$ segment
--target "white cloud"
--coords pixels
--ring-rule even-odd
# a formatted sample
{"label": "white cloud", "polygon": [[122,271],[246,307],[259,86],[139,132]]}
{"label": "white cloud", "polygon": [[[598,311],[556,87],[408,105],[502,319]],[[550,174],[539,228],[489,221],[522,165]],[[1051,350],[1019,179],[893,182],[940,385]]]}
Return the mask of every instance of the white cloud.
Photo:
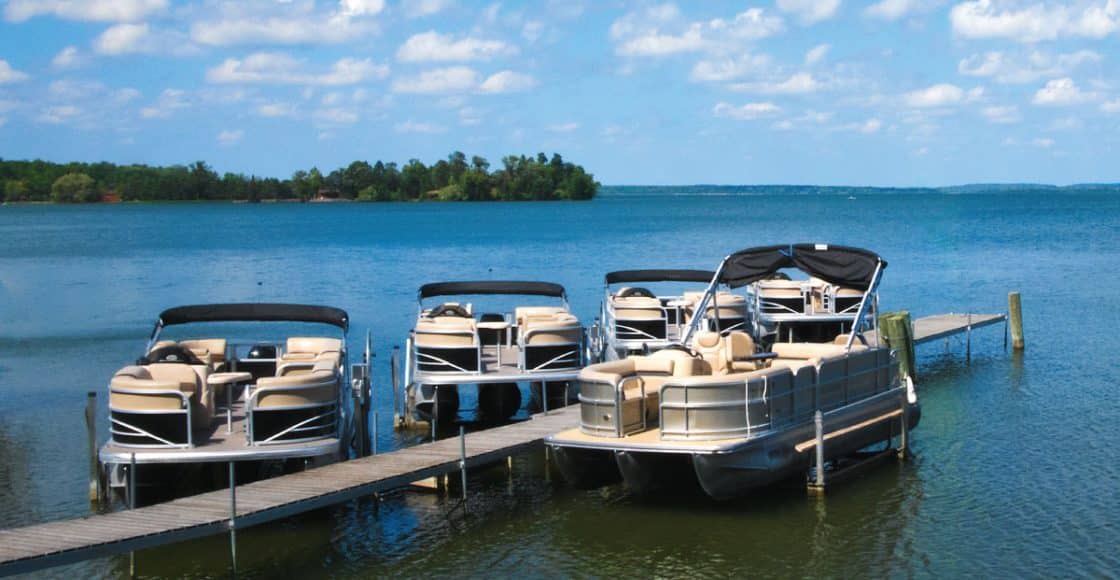
{"label": "white cloud", "polygon": [[328,126],[326,127],[351,125],[357,122],[360,118],[357,112],[343,107],[330,107],[317,110],[312,115],[313,121],[319,126]]}
{"label": "white cloud", "polygon": [[691,70],[690,77],[693,81],[704,82],[718,82],[738,79],[747,76],[756,74],[765,70],[770,64],[770,58],[766,55],[743,54],[737,57],[712,59],[698,61]]}
{"label": "white cloud", "polygon": [[610,29],[610,37],[616,44],[616,53],[622,56],[637,57],[661,57],[675,54],[701,52],[726,52],[741,46],[743,42],[769,37],[784,29],[782,18],[773,16],[758,8],[752,8],[739,13],[731,21],[719,18],[687,23],[680,22],[680,14],[675,5],[665,4],[626,14],[614,22]]}
{"label": "white cloud", "polygon": [[453,4],[452,0],[410,0],[401,4],[406,18],[418,18],[432,15],[444,11]]}
{"label": "white cloud", "polygon": [[1044,0],[1029,4],[1012,0],[971,0],[957,4],[951,11],[950,18],[955,34],[967,38],[1004,38],[1029,43],[1068,37],[1102,38],[1120,29],[1120,3],[1116,0],[1076,0],[1068,2]]}
{"label": "white cloud", "polygon": [[462,66],[426,70],[415,76],[396,78],[392,84],[392,91],[400,93],[427,94],[442,94],[468,91],[476,87],[478,80],[477,73],[471,68]]}
{"label": "white cloud", "polygon": [[529,90],[536,86],[536,81],[533,77],[529,75],[508,70],[504,70],[490,76],[480,85],[479,90],[484,93],[490,93],[495,94],[499,93],[520,92]]}
{"label": "white cloud", "polygon": [[580,123],[576,122],[567,122],[565,123],[555,124],[548,127],[549,131],[557,133],[569,133],[574,131],[580,128]]}
{"label": "white cloud", "polygon": [[812,65],[822,60],[828,53],[831,47],[829,44],[820,44],[809,50],[804,57],[804,61],[806,65]]}
{"label": "white cloud", "polygon": [[1010,124],[1019,122],[1021,118],[1017,106],[989,106],[982,109],[982,114],[989,122],[999,124]]}
{"label": "white cloud", "polygon": [[1081,65],[1100,62],[1102,58],[1100,54],[1090,50],[1081,50],[1071,53],[1051,54],[1040,51],[1033,51],[1026,55],[1018,56],[997,51],[975,54],[961,60],[958,65],[958,72],[968,76],[993,78],[996,82],[1008,84],[1033,82],[1040,78],[1065,75]]}
{"label": "white cloud", "polygon": [[521,35],[527,42],[532,43],[536,42],[541,36],[544,30],[544,25],[541,21],[531,20],[524,23],[521,30]]}
{"label": "white cloud", "polygon": [[150,29],[148,23],[132,24],[125,23],[116,25],[102,32],[94,41],[93,45],[96,52],[105,55],[117,55],[141,52],[150,38]]}
{"label": "white cloud", "polygon": [[872,118],[859,125],[858,131],[867,134],[878,132],[882,126],[882,121],[876,118]]}
{"label": "white cloud", "polygon": [[417,122],[410,120],[394,125],[394,130],[399,133],[437,134],[446,132],[447,129],[441,125],[427,122]]}
{"label": "white cloud", "polygon": [[1109,113],[1120,113],[1120,99],[1116,99],[1114,100],[1105,102],[1100,105],[1101,112]]}
{"label": "white cloud", "polygon": [[64,69],[73,68],[79,65],[81,60],[81,56],[76,46],[67,46],[57,53],[52,60],[52,66],[57,69]]}
{"label": "white cloud", "polygon": [[429,31],[411,36],[397,51],[398,60],[409,62],[443,62],[489,60],[495,57],[516,54],[516,48],[502,41],[480,39],[469,37],[456,40],[451,35],[442,35],[434,31]]}
{"label": "white cloud", "polygon": [[718,117],[722,117],[737,120],[752,120],[772,116],[780,112],[780,108],[772,102],[757,102],[747,103],[737,106],[724,102],[719,102],[713,109],[713,114]]}
{"label": "white cloud", "polygon": [[6,60],[0,59],[0,85],[15,83],[23,81],[29,78],[27,74],[11,67],[11,66]]}
{"label": "white cloud", "polygon": [[732,85],[733,90],[765,94],[804,94],[816,92],[822,88],[822,84],[816,80],[808,73],[797,73],[784,80],[769,82],[743,83]]}
{"label": "white cloud", "polygon": [[384,9],[384,0],[342,0],[331,10],[319,10],[314,2],[284,0],[279,2],[226,2],[219,5],[218,14],[210,18],[193,21],[190,31],[190,38],[199,44],[215,46],[249,45],[295,45],[336,44],[367,36],[378,31],[374,18]]}
{"label": "white cloud", "polygon": [[356,84],[372,79],[378,79],[386,77],[389,71],[387,66],[374,63],[371,59],[342,58],[332,64],[327,71],[319,73],[311,72],[307,69],[306,62],[283,53],[258,52],[241,59],[230,58],[219,65],[207,71],[207,80],[211,83],[321,85],[335,86]]}
{"label": "white cloud", "polygon": [[1031,140],[1031,144],[1036,147],[1047,149],[1053,147],[1055,143],[1054,139],[1048,138],[1036,138]]}
{"label": "white cloud", "polygon": [[137,21],[166,10],[168,4],[168,0],[9,0],[4,9],[5,19],[14,22],[21,22],[40,15],[52,15],[61,19],[85,21],[118,22]]}
{"label": "white cloud", "polygon": [[275,118],[280,117],[295,117],[298,113],[296,107],[290,103],[276,102],[261,103],[256,108],[256,113],[263,117]]}
{"label": "white cloud", "polygon": [[916,108],[933,108],[954,105],[962,101],[965,95],[963,89],[951,84],[937,84],[926,88],[910,92],[905,95],[905,101],[908,106]]}
{"label": "white cloud", "polygon": [[1099,95],[1092,92],[1082,92],[1071,78],[1066,77],[1059,79],[1051,80],[1036,92],[1032,100],[1034,105],[1059,106],[1066,106],[1079,104],[1097,99]]}
{"label": "white cloud", "polygon": [[38,121],[52,124],[66,124],[74,121],[82,115],[83,111],[79,107],[72,105],[59,105],[45,108],[41,112],[37,118]]}
{"label": "white cloud", "polygon": [[1049,124],[1049,129],[1056,131],[1071,131],[1083,128],[1083,124],[1081,120],[1075,117],[1066,117],[1062,118],[1056,119]]}
{"label": "white cloud", "polygon": [[145,119],[160,119],[169,118],[175,111],[186,108],[190,105],[185,98],[185,91],[177,89],[165,89],[155,103],[140,110],[140,116]]}
{"label": "white cloud", "polygon": [[881,0],[869,6],[864,10],[864,14],[869,17],[890,21],[896,21],[914,12],[927,8],[931,5],[940,4],[940,1],[918,0]]}
{"label": "white cloud", "polygon": [[217,139],[218,143],[223,146],[231,146],[241,141],[244,136],[244,131],[239,129],[237,130],[223,130],[218,134]]}
{"label": "white cloud", "polygon": [[776,0],[777,7],[784,12],[791,13],[798,17],[802,24],[810,25],[833,17],[841,4],[841,0]]}

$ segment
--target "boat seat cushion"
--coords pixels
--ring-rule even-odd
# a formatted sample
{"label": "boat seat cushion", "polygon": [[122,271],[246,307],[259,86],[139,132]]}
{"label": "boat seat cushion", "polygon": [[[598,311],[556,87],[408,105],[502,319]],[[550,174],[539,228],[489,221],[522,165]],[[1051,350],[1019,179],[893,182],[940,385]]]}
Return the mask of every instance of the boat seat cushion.
{"label": "boat seat cushion", "polygon": [[529,316],[523,320],[523,325],[520,330],[520,335],[525,345],[539,345],[580,343],[582,336],[582,328],[577,317],[566,312],[545,316]]}
{"label": "boat seat cushion", "polygon": [[[311,372],[274,377],[265,377],[258,379],[256,386],[258,391],[256,408],[275,408],[330,403],[336,401],[338,389],[338,375],[331,361],[321,361],[313,366]],[[269,388],[283,387],[282,391],[269,392]]]}
{"label": "boat seat cushion", "polygon": [[218,339],[191,339],[179,341],[179,345],[189,349],[198,359],[211,366],[211,368],[216,368],[226,362],[226,355],[227,343],[226,339],[216,338]]}

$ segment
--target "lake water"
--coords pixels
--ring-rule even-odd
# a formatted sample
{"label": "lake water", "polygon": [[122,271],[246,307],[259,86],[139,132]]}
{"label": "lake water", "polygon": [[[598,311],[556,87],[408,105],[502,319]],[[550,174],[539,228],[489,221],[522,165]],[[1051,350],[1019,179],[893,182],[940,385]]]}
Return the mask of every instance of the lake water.
{"label": "lake water", "polygon": [[[589,322],[597,311],[605,271],[651,267],[714,268],[723,255],[748,246],[818,240],[871,248],[890,261],[880,292],[883,310],[908,309],[914,314],[1005,311],[1007,291],[1022,291],[1027,342],[1025,354],[1004,352],[1001,326],[975,332],[969,364],[961,340],[921,347],[919,389],[924,417],[913,438],[914,462],[887,465],[819,500],[798,489],[773,489],[727,505],[696,498],[650,500],[631,496],[620,486],[580,492],[565,486],[541,452],[516,456],[512,475],[504,467],[472,474],[468,514],[454,501],[404,490],[388,496],[378,510],[367,500],[238,533],[240,573],[253,577],[419,576],[428,574],[578,576],[964,576],[1110,576],[1120,573],[1120,367],[1115,358],[1120,309],[1120,198],[1103,195],[836,196],[606,196],[589,203],[53,206],[0,206],[0,529],[88,514],[84,415],[85,391],[102,392],[112,372],[140,354],[157,312],[177,304],[231,301],[313,302],[341,306],[352,315],[351,348],[356,352],[366,328],[373,333],[381,414],[380,449],[405,446],[419,437],[392,432],[387,363],[392,345],[402,344],[415,313],[416,288],[426,282],[455,279],[544,279],[566,285],[574,312]],[[147,576],[222,576],[228,573],[228,539],[218,537],[137,554],[138,572]],[[128,575],[128,558],[116,556],[50,572],[107,577]],[[105,411],[99,408],[99,433],[107,435]]]}

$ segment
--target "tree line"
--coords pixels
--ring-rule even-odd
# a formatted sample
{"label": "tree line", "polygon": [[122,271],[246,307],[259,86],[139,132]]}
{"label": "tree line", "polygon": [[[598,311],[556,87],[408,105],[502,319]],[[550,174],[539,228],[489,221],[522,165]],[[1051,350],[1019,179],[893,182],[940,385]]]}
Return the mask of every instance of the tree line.
{"label": "tree line", "polygon": [[38,160],[29,161],[0,159],[0,202],[48,201],[70,203],[106,201],[236,201],[341,199],[363,201],[456,201],[585,200],[594,197],[600,185],[582,167],[563,160],[559,154],[503,157],[501,166],[493,169],[485,158],[474,156],[468,161],[463,153],[457,151],[431,165],[412,158],[402,168],[395,163],[357,161],[324,174],[317,168],[296,171],[289,179],[265,178],[237,173],[219,174],[203,161],[166,167],[139,165],[118,165],[106,162],[61,164]]}

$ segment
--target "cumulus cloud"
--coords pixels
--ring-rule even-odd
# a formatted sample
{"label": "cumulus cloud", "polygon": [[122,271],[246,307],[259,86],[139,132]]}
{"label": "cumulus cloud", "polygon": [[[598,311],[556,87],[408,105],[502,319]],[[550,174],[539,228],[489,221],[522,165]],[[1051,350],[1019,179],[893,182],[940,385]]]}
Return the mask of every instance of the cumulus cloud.
{"label": "cumulus cloud", "polygon": [[502,41],[480,39],[469,37],[456,40],[450,35],[443,35],[433,31],[429,31],[411,36],[397,51],[397,59],[406,62],[439,62],[488,60],[495,57],[516,54],[516,48]]}
{"label": "cumulus cloud", "polygon": [[139,24],[121,24],[111,27],[100,34],[93,43],[94,49],[97,53],[105,55],[116,55],[141,52],[150,38],[150,29],[147,23]]}
{"label": "cumulus cloud", "polygon": [[189,103],[186,99],[186,94],[184,90],[168,88],[164,90],[153,104],[140,110],[140,116],[145,119],[165,119],[170,117],[177,111],[189,107]]}
{"label": "cumulus cloud", "polygon": [[997,124],[1011,124],[1019,122],[1021,118],[1018,108],[1014,106],[989,106],[982,109],[982,114],[989,122]]}
{"label": "cumulus cloud", "polygon": [[808,25],[832,18],[836,13],[841,3],[841,0],[777,0],[777,5],[780,10],[795,15],[802,24]]}
{"label": "cumulus cloud", "polygon": [[490,76],[479,86],[479,90],[484,93],[489,93],[493,94],[526,91],[536,86],[536,81],[533,77],[529,75],[508,70],[504,70]]}
{"label": "cumulus cloud", "polygon": [[736,15],[730,20],[718,18],[704,21],[683,22],[675,5],[667,4],[628,13],[615,21],[610,28],[610,36],[616,45],[616,53],[622,56],[637,57],[659,57],[684,53],[709,52],[724,52],[740,46],[743,42],[769,37],[781,31],[784,26],[781,17],[771,15],[758,8],[751,8]]}
{"label": "cumulus cloud", "polygon": [[221,64],[207,71],[207,80],[212,83],[233,84],[277,84],[333,86],[357,84],[372,79],[386,78],[389,71],[387,66],[374,63],[371,59],[342,58],[331,65],[328,70],[321,72],[312,72],[305,61],[283,53],[267,52],[258,52],[241,59],[231,58],[226,60]]}
{"label": "cumulus cloud", "polygon": [[73,68],[79,65],[81,61],[81,55],[76,46],[67,46],[57,53],[52,60],[52,67],[59,69],[64,69]]}
{"label": "cumulus cloud", "polygon": [[342,0],[331,10],[320,10],[314,2],[226,2],[219,5],[218,13],[213,17],[197,20],[191,25],[190,38],[201,45],[226,46],[252,44],[294,45],[337,44],[371,34],[378,29],[373,17],[381,13],[384,7],[384,0]]}
{"label": "cumulus cloud", "polygon": [[1035,138],[1030,142],[1033,146],[1046,149],[1053,147],[1055,145],[1055,141],[1050,138]]}
{"label": "cumulus cloud", "polygon": [[223,146],[231,146],[241,141],[244,136],[244,131],[239,129],[235,130],[222,130],[217,136],[218,143]]}
{"label": "cumulus cloud", "polygon": [[1120,99],[1116,99],[1114,100],[1108,101],[1101,104],[1100,108],[1103,112],[1112,114],[1116,113],[1120,113]]}
{"label": "cumulus cloud", "polygon": [[989,77],[997,82],[1006,84],[1027,83],[1046,77],[1065,75],[1082,65],[1100,62],[1102,58],[1100,54],[1090,50],[1082,50],[1070,53],[1052,54],[1041,51],[1033,51],[1026,55],[1016,55],[995,51],[972,55],[960,61],[958,65],[958,72],[964,75],[978,77]]}
{"label": "cumulus cloud", "polygon": [[113,22],[122,22],[137,21],[165,10],[168,6],[168,0],[9,0],[4,8],[5,19],[12,22],[21,22],[37,16],[48,15],[67,20]]}
{"label": "cumulus cloud", "polygon": [[965,93],[961,88],[951,84],[943,83],[910,92],[904,96],[905,101],[908,106],[916,108],[932,108],[950,106],[960,103],[965,98]]}
{"label": "cumulus cloud", "polygon": [[450,0],[412,0],[403,3],[401,7],[404,11],[405,16],[412,19],[424,17],[439,13],[445,10],[454,3]]}
{"label": "cumulus cloud", "polygon": [[258,105],[255,110],[259,116],[271,118],[284,117],[295,117],[298,113],[296,107],[290,103],[276,102],[266,102]]}
{"label": "cumulus cloud", "polygon": [[822,60],[828,53],[831,47],[829,44],[820,44],[809,50],[806,54],[804,59],[805,65],[812,65]]}
{"label": "cumulus cloud", "polygon": [[1067,1],[1044,0],[1029,4],[1008,0],[971,0],[954,5],[950,14],[951,26],[957,35],[967,38],[1003,38],[1030,43],[1068,37],[1104,38],[1120,28],[1120,3],[1116,0],[1081,0]]}
{"label": "cumulus cloud", "polygon": [[808,73],[797,73],[784,80],[765,82],[739,83],[731,86],[735,90],[764,94],[804,94],[816,92],[822,88],[822,83],[816,80]]}
{"label": "cumulus cloud", "polygon": [[933,7],[942,4],[945,0],[880,0],[864,9],[864,15],[872,18],[876,18],[888,21],[896,21],[916,12],[928,10]]}
{"label": "cumulus cloud", "polygon": [[690,77],[693,81],[704,82],[719,82],[733,80],[756,74],[767,69],[770,64],[770,57],[763,55],[743,54],[736,57],[707,59],[698,61],[691,70]]}
{"label": "cumulus cloud", "polygon": [[772,116],[780,112],[780,107],[770,102],[752,102],[737,106],[724,102],[720,102],[713,107],[713,114],[718,117],[728,118],[736,120],[753,120]]}
{"label": "cumulus cloud", "polygon": [[1070,77],[1048,81],[1045,86],[1039,89],[1035,94],[1032,100],[1032,104],[1047,106],[1067,106],[1079,104],[1098,99],[1099,95],[1093,92],[1082,91]]}
{"label": "cumulus cloud", "polygon": [[396,78],[392,84],[392,91],[400,93],[423,94],[444,94],[469,91],[477,86],[478,76],[474,69],[463,66],[457,66],[428,70],[414,76]]}
{"label": "cumulus cloud", "polygon": [[13,68],[6,60],[0,59],[0,85],[10,84],[23,81],[29,78],[27,74]]}
{"label": "cumulus cloud", "polygon": [[417,122],[412,120],[408,120],[394,126],[394,130],[399,133],[437,134],[446,132],[448,130],[444,126],[428,122]]}
{"label": "cumulus cloud", "polygon": [[867,120],[858,126],[857,130],[862,133],[867,134],[878,132],[882,126],[882,121],[876,118],[872,118]]}
{"label": "cumulus cloud", "polygon": [[44,107],[36,118],[38,121],[50,124],[67,124],[76,121],[83,113],[82,109],[73,105],[58,105],[56,106]]}

